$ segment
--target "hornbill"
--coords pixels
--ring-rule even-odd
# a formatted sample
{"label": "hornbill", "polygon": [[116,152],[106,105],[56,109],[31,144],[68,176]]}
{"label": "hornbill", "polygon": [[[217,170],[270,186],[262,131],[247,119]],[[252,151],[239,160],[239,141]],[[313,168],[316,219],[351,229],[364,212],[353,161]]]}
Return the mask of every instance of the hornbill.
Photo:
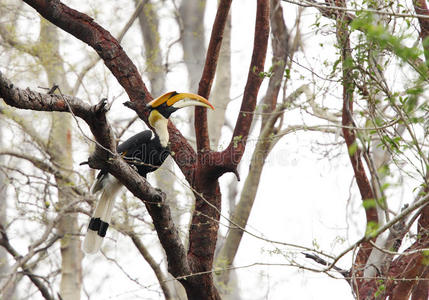
{"label": "hornbill", "polygon": [[[154,171],[162,164],[169,154],[169,150],[168,146],[169,136],[167,126],[170,115],[181,108],[189,106],[199,106],[214,109],[207,99],[198,95],[190,93],[183,93],[169,92],[149,102],[146,107],[149,111],[148,121],[154,132],[148,130],[138,133],[119,145],[118,144],[117,151],[127,162],[135,167],[140,175],[146,178],[147,174]],[[122,185],[115,177],[103,170],[98,173],[96,180],[91,189],[92,193],[102,192],[100,198],[89,224],[83,245],[83,249],[87,254],[97,252],[100,248],[110,222],[115,199],[117,194],[121,190]]]}

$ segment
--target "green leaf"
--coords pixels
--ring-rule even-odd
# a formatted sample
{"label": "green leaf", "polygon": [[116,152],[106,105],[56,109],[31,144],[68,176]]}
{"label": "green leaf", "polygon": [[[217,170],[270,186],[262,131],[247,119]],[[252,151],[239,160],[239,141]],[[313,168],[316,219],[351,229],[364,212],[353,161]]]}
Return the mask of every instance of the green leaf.
{"label": "green leaf", "polygon": [[371,221],[369,222],[368,222],[365,234],[366,237],[375,237],[378,229],[379,228],[379,224],[376,222]]}
{"label": "green leaf", "polygon": [[358,149],[357,143],[355,141],[353,144],[348,147],[348,151],[350,156],[353,156],[356,152]]}
{"label": "green leaf", "polygon": [[236,148],[237,148],[239,142],[242,140],[243,136],[241,135],[237,136],[236,135],[233,139],[233,147]]}
{"label": "green leaf", "polygon": [[381,295],[385,290],[386,288],[384,284],[384,281],[380,280],[377,290],[374,295],[376,297],[381,296]]}
{"label": "green leaf", "polygon": [[365,210],[376,207],[377,204],[375,199],[364,199],[362,203],[362,204],[365,209]]}
{"label": "green leaf", "polygon": [[419,48],[415,47],[408,47],[403,44],[403,40],[409,37],[405,36],[397,36],[390,34],[387,28],[384,27],[375,23],[372,13],[365,12],[360,15],[354,19],[351,23],[351,28],[354,30],[358,30],[364,32],[368,41],[375,43],[383,50],[388,48],[400,58],[404,61],[408,62],[407,61],[416,59],[423,53]]}
{"label": "green leaf", "polygon": [[423,254],[422,264],[427,266],[428,264],[429,266],[429,250],[425,250],[421,253]]}

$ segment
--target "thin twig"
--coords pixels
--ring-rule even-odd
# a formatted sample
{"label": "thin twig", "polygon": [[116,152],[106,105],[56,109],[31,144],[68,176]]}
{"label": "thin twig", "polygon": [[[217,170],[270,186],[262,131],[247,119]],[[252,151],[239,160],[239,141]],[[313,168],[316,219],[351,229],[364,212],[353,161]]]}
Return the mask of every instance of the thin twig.
{"label": "thin twig", "polygon": [[357,12],[359,13],[364,12],[376,14],[381,15],[385,15],[389,16],[407,18],[407,17],[416,18],[428,19],[429,17],[428,15],[415,14],[407,13],[401,13],[389,12],[380,10],[364,8],[360,9],[349,8],[337,6],[330,4],[319,3],[313,0],[302,0],[298,1],[292,0],[280,0],[286,2],[300,6],[305,7],[312,7],[324,10],[331,10],[347,12]]}

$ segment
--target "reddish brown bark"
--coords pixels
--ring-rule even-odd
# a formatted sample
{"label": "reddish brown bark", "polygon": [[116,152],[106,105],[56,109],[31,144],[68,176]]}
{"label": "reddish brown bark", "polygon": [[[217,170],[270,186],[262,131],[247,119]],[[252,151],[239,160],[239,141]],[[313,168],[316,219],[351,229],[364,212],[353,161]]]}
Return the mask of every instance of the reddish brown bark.
{"label": "reddish brown bark", "polygon": [[[392,262],[392,265],[386,278],[389,278],[386,285],[386,292],[385,297],[391,297],[388,299],[408,299],[420,282],[425,281],[425,274],[427,266],[427,257],[423,252],[418,252],[413,254],[399,257]],[[425,239],[420,239],[407,249],[405,251],[411,251],[429,247],[429,241],[426,237]],[[427,285],[425,284],[420,286],[423,287]]]}
{"label": "reddish brown bark", "polygon": [[241,158],[244,152],[249,132],[253,117],[253,113],[255,109],[259,88],[263,80],[263,77],[260,73],[264,71],[265,58],[267,49],[269,32],[269,1],[258,1],[257,17],[255,27],[254,49],[248,75],[248,79],[246,85],[240,110],[229,146],[224,152],[229,155],[223,157],[228,161],[224,162],[225,165],[232,164],[237,164],[240,162],[229,161],[228,158]]}
{"label": "reddish brown bark", "polygon": [[[356,181],[363,201],[374,199],[374,197],[370,183],[367,177],[361,157],[361,150],[357,147],[356,134],[350,129],[343,127],[343,133],[346,144],[349,151],[349,157],[355,176]],[[342,123],[345,126],[353,126],[353,122],[351,118],[351,115],[353,111],[353,101],[351,92],[346,91],[352,86],[346,84],[343,88],[343,94],[344,100],[343,104]],[[373,247],[369,242],[363,242],[360,246],[355,262],[356,274],[360,278],[363,274],[363,269],[368,259]],[[365,209],[366,220],[366,224],[372,222],[377,225],[378,219],[376,207],[372,206]],[[356,149],[355,151],[351,151],[350,149]]]}
{"label": "reddish brown bark", "polygon": [[426,273],[417,284],[413,290],[411,300],[425,300],[429,299],[429,273],[427,270]]}
{"label": "reddish brown bark", "polygon": [[[426,2],[426,0],[414,0],[413,3],[416,14],[429,16],[429,11]],[[429,36],[429,19],[425,18],[418,17],[417,19],[418,19],[420,26],[420,30],[421,30],[420,34],[422,41],[427,37]]]}
{"label": "reddish brown bark", "polygon": [[[268,42],[269,26],[269,0],[258,0],[257,5],[257,11],[255,29],[253,54],[247,84],[244,93],[242,105],[242,110],[250,112],[244,117],[239,117],[240,123],[237,121],[236,130],[242,133],[246,137],[238,143],[241,144],[240,148],[231,148],[227,154],[220,152],[198,152],[197,167],[194,176],[190,182],[196,191],[195,195],[196,199],[195,209],[190,228],[188,257],[190,266],[193,272],[204,272],[212,268],[221,208],[221,195],[218,181],[218,177],[226,172],[215,172],[216,168],[225,168],[225,164],[233,151],[237,151],[236,155],[241,158],[244,151],[246,141],[256,104],[256,99],[262,78],[258,76],[259,72],[263,70]],[[212,274],[207,274],[200,277],[200,283],[207,287],[208,292],[213,284]],[[235,169],[239,161],[238,159],[232,169]],[[216,291],[215,295],[218,296]]]}
{"label": "reddish brown bark", "polygon": [[[207,51],[205,64],[202,76],[199,85],[198,94],[209,99],[211,88],[215,74],[224,32],[225,25],[227,21],[232,0],[221,0],[219,4],[215,20],[213,26],[209,46]],[[199,153],[201,150],[206,151],[210,149],[206,108],[196,107],[195,110],[195,127],[197,150]]]}
{"label": "reddish brown bark", "polygon": [[[356,133],[350,128],[355,126],[353,119],[353,96],[354,86],[351,69],[349,65],[352,60],[348,26],[347,19],[345,15],[339,13],[337,21],[337,39],[342,50],[341,56],[343,69],[343,96],[342,119],[342,125],[344,126],[342,130],[349,154],[350,161],[352,166],[357,184],[363,201],[373,200],[374,196],[371,185],[366,174],[363,162],[361,158],[361,151],[358,146],[357,142]],[[362,278],[365,266],[373,248],[369,242],[363,242],[359,247],[353,267],[354,271],[353,273],[357,278]],[[378,224],[378,218],[377,211],[375,206],[365,208],[366,222],[367,225],[371,223]],[[336,0],[335,3],[337,6],[346,7],[345,0]],[[364,282],[362,279],[358,279],[356,288],[359,294],[362,292],[358,290]]]}
{"label": "reddish brown bark", "polygon": [[[28,1],[41,15],[53,23],[94,48],[127,92],[131,101],[127,105],[134,109],[142,119],[147,120],[144,104],[153,98],[148,92],[136,68],[117,41],[109,33],[87,16],[68,7],[58,1]],[[185,251],[174,224],[171,219],[171,215],[168,206],[164,205],[165,196],[157,192],[119,157],[111,158],[107,164],[108,153],[98,146],[96,152],[89,161],[91,167],[104,168],[120,180],[134,195],[143,200],[152,218],[161,243],[167,254],[169,271],[177,277],[191,274]],[[89,125],[98,143],[112,152],[115,152],[115,142],[110,127],[107,123],[101,106],[99,111],[93,111],[81,103],[72,109],[75,114],[83,118]],[[188,178],[193,178],[195,159],[195,153],[177,129],[170,122],[169,127],[173,144],[172,149],[179,158],[178,163],[183,169]],[[40,105],[39,110],[55,111],[68,111],[68,107],[62,98],[58,98],[50,107],[46,106],[44,101],[51,98],[42,96],[37,98]],[[188,293],[205,293],[205,287],[195,284],[191,286],[187,283],[193,280],[183,280]],[[10,100],[8,104],[23,108],[33,108],[24,106],[29,103],[22,104],[18,101],[13,104]]]}
{"label": "reddish brown bark", "polygon": [[[359,299],[375,299],[376,292],[380,292],[380,288],[381,284],[385,285],[385,292],[378,295],[377,299],[385,299],[389,296],[393,299],[407,299],[411,294],[413,299],[428,299],[429,277],[429,272],[427,267],[422,267],[422,261],[427,266],[427,260],[422,260],[422,255],[418,253],[413,255],[406,255],[400,256],[391,263],[388,272],[379,278],[369,278],[365,280],[358,280],[359,288],[357,291]],[[337,29],[341,30],[343,35],[347,33],[347,26],[356,17],[348,12],[337,10],[329,7],[336,6],[345,7],[345,0],[339,0],[330,1],[325,0],[326,8],[318,8],[322,15],[331,19],[339,20],[340,24],[337,23]],[[350,158],[362,199],[373,199],[373,194],[369,182],[364,170],[360,155],[359,148]],[[343,74],[344,82],[348,81],[350,85],[344,84],[343,95],[343,124],[350,127],[354,126],[351,117],[353,109],[352,92],[352,78],[348,78],[347,73]],[[425,207],[420,214],[418,234],[420,238],[406,251],[428,248],[429,208]],[[363,243],[361,246],[355,262],[355,266],[360,267],[364,266],[373,247],[368,243]],[[425,0],[414,0],[413,3],[416,14],[429,16],[429,11]],[[429,18],[418,18],[421,29],[420,34],[422,41],[429,36]],[[348,148],[356,142],[356,137],[353,131],[345,127],[343,131]],[[375,209],[366,211],[367,220],[377,220]],[[411,62],[418,67],[424,67],[424,61],[417,59]],[[343,51],[343,56],[345,58],[350,48],[348,44],[342,45]],[[429,53],[429,46],[423,42],[427,64]],[[362,275],[362,270],[358,271],[357,276]],[[386,281],[387,277],[392,280]]]}
{"label": "reddish brown bark", "polygon": [[[360,297],[366,297],[373,300],[378,292],[378,298],[383,299],[388,298],[394,300],[405,299],[409,299],[410,295],[414,299],[428,299],[429,282],[426,280],[428,276],[428,271],[427,256],[420,251],[410,255],[403,255],[393,260],[387,273],[383,275],[384,280],[372,279],[368,279],[362,283],[358,292]],[[425,206],[421,211],[418,223],[418,240],[404,252],[417,250],[429,247],[429,207]],[[429,20],[425,18],[418,18],[421,28],[421,37],[422,41],[429,36]],[[416,13],[420,14],[429,15],[429,11],[426,5],[426,1],[417,0],[413,1]],[[359,187],[362,193],[370,194],[366,186],[366,180],[362,176],[361,181],[361,187],[358,181]],[[361,248],[362,252],[370,254],[370,245],[366,250],[362,244]],[[364,171],[355,158],[356,169]],[[385,292],[380,293],[380,284],[385,285]],[[428,48],[424,51],[427,59]],[[428,192],[427,188],[424,192]]]}
{"label": "reddish brown bark", "polygon": [[213,179],[218,178],[227,172],[233,172],[238,175],[236,169],[244,153],[251,124],[258,94],[260,86],[264,78],[259,74],[264,71],[265,58],[268,44],[269,28],[269,1],[257,1],[257,14],[256,19],[254,41],[252,58],[248,74],[247,81],[244,92],[242,103],[231,140],[228,146],[224,151],[203,153],[201,155],[200,161],[204,162],[205,172],[209,173]]}

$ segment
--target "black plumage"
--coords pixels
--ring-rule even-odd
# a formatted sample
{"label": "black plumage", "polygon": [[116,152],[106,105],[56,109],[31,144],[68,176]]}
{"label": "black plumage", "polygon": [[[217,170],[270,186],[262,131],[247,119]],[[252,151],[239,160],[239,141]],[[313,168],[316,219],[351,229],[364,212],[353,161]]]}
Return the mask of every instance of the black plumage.
{"label": "black plumage", "polygon": [[[159,137],[150,130],[145,130],[131,137],[117,146],[117,152],[130,164],[136,167],[137,170],[140,175],[146,178],[147,174],[154,171],[160,167],[170,153],[168,147],[164,147],[161,145]],[[108,172],[101,170],[96,178],[99,179]]]}

